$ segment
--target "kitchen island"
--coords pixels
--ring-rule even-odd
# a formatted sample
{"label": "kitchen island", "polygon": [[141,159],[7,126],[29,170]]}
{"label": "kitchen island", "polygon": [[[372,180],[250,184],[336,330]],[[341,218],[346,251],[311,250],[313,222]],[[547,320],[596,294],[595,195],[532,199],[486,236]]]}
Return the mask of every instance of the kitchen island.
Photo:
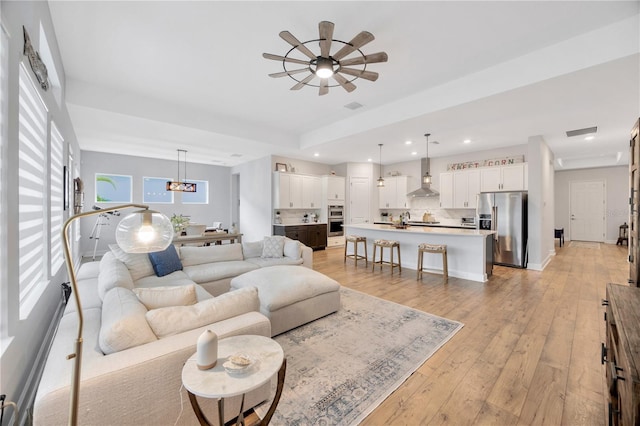
{"label": "kitchen island", "polygon": [[[481,282],[485,282],[491,274],[493,259],[493,231],[470,229],[460,229],[436,227],[410,226],[404,229],[398,229],[391,225],[369,224],[344,224],[345,235],[359,235],[367,238],[368,251],[371,261],[374,240],[379,239],[395,240],[399,242],[403,268],[417,270],[418,245],[422,243],[447,245],[448,261],[448,272],[450,276]],[[424,267],[426,271],[441,273],[442,269],[442,260],[440,255],[424,255]],[[350,244],[347,248],[350,254],[354,251]],[[385,260],[388,260],[388,250],[385,250]]]}

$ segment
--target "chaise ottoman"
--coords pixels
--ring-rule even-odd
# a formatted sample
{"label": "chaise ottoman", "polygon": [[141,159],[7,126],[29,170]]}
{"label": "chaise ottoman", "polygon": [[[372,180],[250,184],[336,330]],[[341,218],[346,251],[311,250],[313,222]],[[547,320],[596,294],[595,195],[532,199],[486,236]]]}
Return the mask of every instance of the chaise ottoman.
{"label": "chaise ottoman", "polygon": [[339,283],[323,274],[302,266],[278,265],[247,272],[232,279],[230,285],[232,289],[239,289],[247,287],[257,287],[260,304],[260,312],[270,319],[272,336],[279,334],[339,310],[340,304]]}

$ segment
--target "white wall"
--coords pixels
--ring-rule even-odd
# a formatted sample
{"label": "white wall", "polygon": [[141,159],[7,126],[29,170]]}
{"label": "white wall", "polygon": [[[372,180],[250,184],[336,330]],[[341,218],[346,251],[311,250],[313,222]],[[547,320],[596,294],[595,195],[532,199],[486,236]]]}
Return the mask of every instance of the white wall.
{"label": "white wall", "polygon": [[[120,203],[95,203],[95,173],[119,174],[132,176],[132,203],[143,204],[142,189],[143,177],[158,177],[177,178],[177,161],[164,160],[124,155],[82,151],[82,177],[85,187],[85,199],[83,211],[89,211],[95,205],[102,208],[111,207]],[[174,192],[174,204],[149,204],[150,208],[171,217],[174,213],[191,216],[191,222],[210,225],[215,221],[221,221],[224,228],[231,228],[231,168],[227,167],[194,163],[187,163],[187,180],[207,180],[209,184],[209,204],[181,204],[182,193]],[[108,248],[108,244],[115,243],[115,229],[120,219],[135,210],[128,209],[121,212],[121,217],[109,216],[108,225],[102,226],[97,252],[102,255]],[[81,252],[86,256],[93,253],[95,241],[89,239],[93,227],[97,221],[97,217],[83,219],[81,226]]]}
{"label": "white wall", "polygon": [[272,235],[272,185],[274,166],[271,157],[267,156],[257,160],[232,167],[232,174],[238,174],[240,183],[239,194],[239,222],[238,227],[244,241],[252,241],[261,240],[268,235]]}
{"label": "white wall", "polygon": [[553,217],[554,213],[554,176],[553,165],[554,157],[542,136],[534,136],[529,138],[528,161],[529,176],[528,205],[528,269],[543,270],[554,253]]}
{"label": "white wall", "polygon": [[629,224],[629,171],[627,166],[561,171],[555,171],[555,228],[564,228],[566,239],[570,239],[570,182],[599,180],[605,182],[606,190],[605,243],[615,243],[618,237],[619,226],[625,223]]}
{"label": "white wall", "polygon": [[[6,115],[8,146],[2,156],[3,166],[2,187],[7,199],[2,199],[4,216],[1,224],[5,237],[1,242],[6,258],[2,260],[4,276],[0,285],[0,322],[0,390],[9,400],[17,401],[22,411],[29,401],[22,399],[32,397],[24,392],[31,373],[36,372],[39,365],[37,357],[61,297],[61,284],[67,280],[64,267],[52,272],[48,285],[32,310],[26,317],[20,318],[19,307],[19,293],[18,220],[18,146],[18,82],[19,68],[23,62],[29,71],[29,76],[35,79],[28,64],[28,59],[23,54],[23,25],[27,30],[35,50],[42,51],[44,47],[39,45],[41,25],[44,30],[51,51],[53,63],[45,63],[50,68],[55,67],[61,84],[58,94],[63,93],[65,77],[47,2],[41,1],[36,2],[2,1],[0,5],[0,16],[8,37],[8,60],[7,93],[8,110]],[[74,150],[76,159],[80,160],[80,152],[72,125],[63,99],[59,104],[54,95],[55,89],[45,90],[37,89],[49,111],[49,117],[55,122],[65,141]],[[8,411],[5,418],[8,425],[12,421]],[[66,149],[64,153],[65,163],[68,153]],[[61,363],[69,361],[60,358]],[[70,353],[73,348],[70,341]],[[26,415],[22,412],[21,419]]]}

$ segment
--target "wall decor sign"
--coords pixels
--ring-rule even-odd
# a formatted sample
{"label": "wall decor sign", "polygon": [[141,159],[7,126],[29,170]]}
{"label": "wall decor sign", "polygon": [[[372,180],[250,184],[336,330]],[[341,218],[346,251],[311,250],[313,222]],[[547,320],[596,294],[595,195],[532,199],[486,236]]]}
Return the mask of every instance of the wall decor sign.
{"label": "wall decor sign", "polygon": [[485,167],[496,167],[519,163],[524,163],[524,155],[517,155],[513,156],[487,159],[479,161],[475,161],[452,163],[447,164],[447,171],[463,170],[470,169]]}
{"label": "wall decor sign", "polygon": [[29,62],[32,69],[42,89],[46,91],[49,87],[48,73],[47,68],[43,61],[41,59],[39,53],[33,47],[31,43],[29,35],[25,27],[23,26],[24,43],[23,54],[28,57]]}
{"label": "wall decor sign", "polygon": [[95,173],[95,202],[100,203],[132,203],[132,176],[100,173]]}

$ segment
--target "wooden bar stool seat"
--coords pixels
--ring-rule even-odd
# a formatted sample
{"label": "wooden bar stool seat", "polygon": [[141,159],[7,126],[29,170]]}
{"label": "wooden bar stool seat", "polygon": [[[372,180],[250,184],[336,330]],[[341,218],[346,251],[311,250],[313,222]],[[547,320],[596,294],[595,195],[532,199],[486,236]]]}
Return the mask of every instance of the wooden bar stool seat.
{"label": "wooden bar stool seat", "polygon": [[[392,275],[395,267],[399,268],[398,269],[401,274],[401,264],[400,245],[398,241],[392,240],[378,239],[374,241],[373,248],[373,264],[372,271],[375,270],[375,265],[379,264],[382,270],[382,265],[387,265],[391,266],[391,271]],[[390,261],[383,261],[383,256],[384,248],[389,248],[390,252]],[[380,249],[380,259],[376,262],[376,253],[378,246]],[[397,255],[397,262],[394,262],[394,248],[396,249]]]}
{"label": "wooden bar stool seat", "polygon": [[[361,259],[365,260],[365,266],[368,266],[367,241],[366,237],[355,235],[349,235],[345,237],[344,262],[346,263],[346,258],[352,258],[355,262],[355,266],[357,266],[358,260]],[[364,256],[358,254],[358,243],[364,243]],[[353,254],[347,254],[347,248],[349,243],[353,243]]]}
{"label": "wooden bar stool seat", "polygon": [[442,253],[443,273],[444,283],[448,282],[448,273],[447,250],[447,245],[429,244],[423,243],[418,246],[418,255],[417,278],[419,281],[422,277],[423,269],[423,253],[436,253],[434,254]]}

